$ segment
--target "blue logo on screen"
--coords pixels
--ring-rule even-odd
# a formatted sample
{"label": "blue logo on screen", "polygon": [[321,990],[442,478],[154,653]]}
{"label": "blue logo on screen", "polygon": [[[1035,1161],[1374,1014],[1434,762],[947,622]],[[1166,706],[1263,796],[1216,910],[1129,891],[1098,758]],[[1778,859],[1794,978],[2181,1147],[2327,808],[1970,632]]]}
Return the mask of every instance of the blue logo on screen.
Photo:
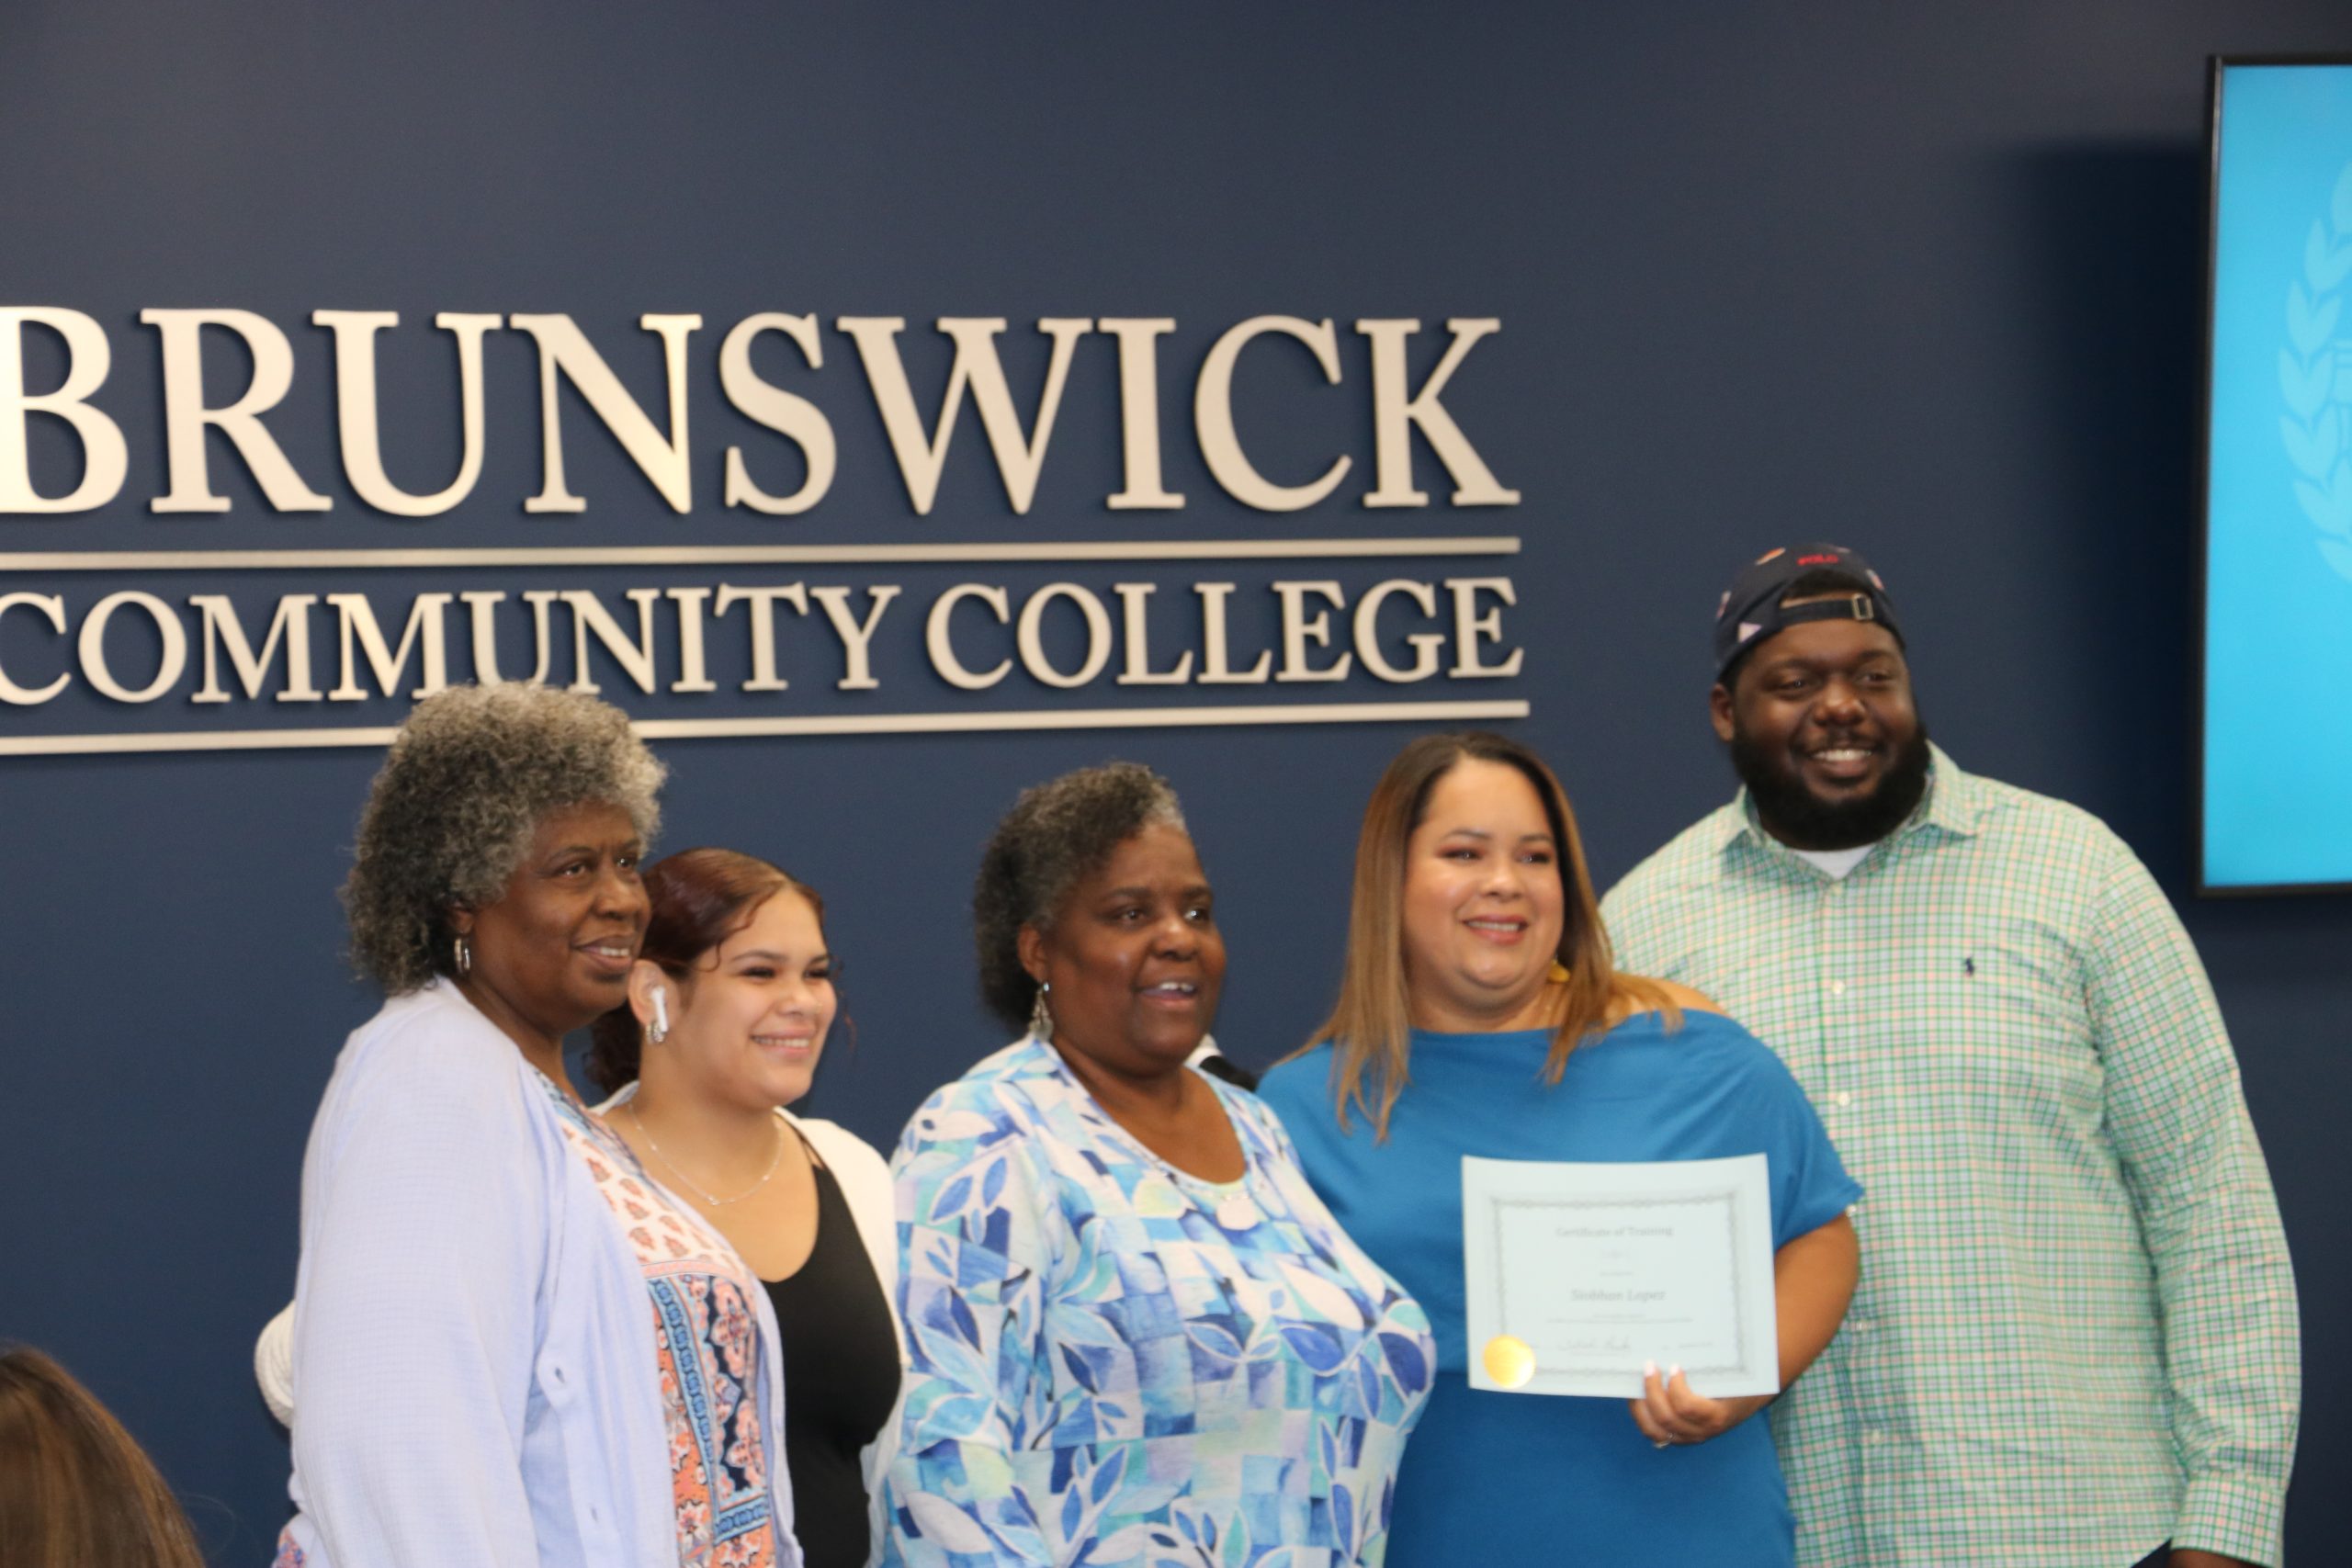
{"label": "blue logo on screen", "polygon": [[2213,316],[2208,455],[2203,756],[2203,880],[2208,886],[2352,886],[2352,61],[2340,64],[2245,64],[2224,69],[2217,143]]}
{"label": "blue logo on screen", "polygon": [[2286,452],[2299,474],[2294,489],[2301,507],[2324,536],[2316,542],[2321,554],[2339,575],[2352,581],[2352,338],[2332,340],[2341,321],[2345,281],[2352,273],[2352,164],[2347,164],[2336,181],[2329,214],[2312,221],[2304,249],[2301,276],[2289,286],[2286,313],[2287,339],[2278,362],[2286,411],[2279,423]]}

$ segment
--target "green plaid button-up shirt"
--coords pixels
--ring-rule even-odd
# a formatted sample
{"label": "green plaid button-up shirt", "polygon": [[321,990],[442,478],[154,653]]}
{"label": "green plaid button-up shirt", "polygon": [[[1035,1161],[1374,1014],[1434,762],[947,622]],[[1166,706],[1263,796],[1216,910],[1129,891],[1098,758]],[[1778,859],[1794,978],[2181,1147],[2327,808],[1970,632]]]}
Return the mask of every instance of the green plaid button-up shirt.
{"label": "green plaid button-up shirt", "polygon": [[2300,1399],[2296,1297],[2276,1202],[2213,995],[2177,915],[2133,853],[2097,818],[2069,805],[1963,773],[1937,750],[1928,799],[1843,881],[1833,881],[1760,829],[1744,793],[1636,867],[1603,903],[1621,965],[1705,990],[1781,1054],[1809,1094],[1865,1197],[1853,1213],[1861,1244],[1861,1281],[1839,1337],[1773,1412],[1805,1568],[1988,1563],[2007,1568],[2124,1568],[2163,1542],[2276,1564]]}

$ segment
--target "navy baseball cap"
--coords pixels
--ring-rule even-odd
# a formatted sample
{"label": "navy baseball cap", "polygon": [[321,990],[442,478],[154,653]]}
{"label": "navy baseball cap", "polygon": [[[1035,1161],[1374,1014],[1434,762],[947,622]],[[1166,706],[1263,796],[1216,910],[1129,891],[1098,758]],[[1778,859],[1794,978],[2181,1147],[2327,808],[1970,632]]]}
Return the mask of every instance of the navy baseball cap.
{"label": "navy baseball cap", "polygon": [[[1718,677],[1750,646],[1789,626],[1824,619],[1847,619],[1881,624],[1901,642],[1901,635],[1883,579],[1860,553],[1834,544],[1815,543],[1774,548],[1743,570],[1720,600],[1712,639]],[[1791,587],[1808,574],[1825,570],[1844,573],[1864,586],[1864,592],[1830,596],[1786,608],[1781,604]]]}

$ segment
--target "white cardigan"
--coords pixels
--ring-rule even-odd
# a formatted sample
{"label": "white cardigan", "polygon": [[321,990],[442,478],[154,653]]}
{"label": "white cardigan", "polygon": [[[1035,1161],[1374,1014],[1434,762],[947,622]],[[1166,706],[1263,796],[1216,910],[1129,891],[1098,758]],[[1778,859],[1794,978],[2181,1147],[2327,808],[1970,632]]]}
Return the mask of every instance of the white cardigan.
{"label": "white cardigan", "polygon": [[[776,1114],[801,1134],[838,1183],[890,1311],[900,1364],[901,1402],[910,1367],[904,1326],[899,1316],[898,1246],[892,1181],[886,1160],[874,1147],[838,1123],[823,1119],[802,1119],[779,1107]],[[283,1424],[291,1426],[295,1395],[292,1367],[293,1306],[290,1303],[264,1329],[255,1346],[254,1369],[260,1390],[272,1413]],[[879,1509],[880,1483],[895,1450],[900,1411],[895,1404],[888,1421],[860,1456],[871,1507]],[[595,1108],[599,1115],[611,1112],[635,1094],[633,1082]],[[877,1553],[885,1535],[878,1513],[872,1518],[872,1538]]]}
{"label": "white cardigan", "polygon": [[[305,1152],[292,1357],[300,1388],[283,1545],[320,1568],[639,1568],[676,1557],[678,1521],[645,1272],[586,1162],[571,1152],[554,1095],[503,1032],[445,980],[390,999],[345,1043]],[[764,1292],[747,1303],[758,1325],[755,1419],[769,1453],[784,1447],[781,1340]],[[765,1479],[782,1564],[798,1564],[786,1468],[775,1464]]]}

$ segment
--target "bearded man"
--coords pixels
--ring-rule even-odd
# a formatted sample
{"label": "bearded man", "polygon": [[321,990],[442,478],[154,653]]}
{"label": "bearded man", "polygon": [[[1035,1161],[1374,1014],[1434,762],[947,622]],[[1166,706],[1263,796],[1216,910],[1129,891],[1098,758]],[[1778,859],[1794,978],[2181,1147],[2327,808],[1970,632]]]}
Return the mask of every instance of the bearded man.
{"label": "bearded man", "polygon": [[2212,992],[2174,910],[2132,852],[2100,821],[2071,805],[1965,773],[1928,739],[1885,584],[1855,551],[1813,544],[1773,550],[1743,571],[1717,608],[1712,716],[1744,788],[1629,874],[1602,906],[1621,966],[1705,990],[1779,1052],[1809,1094],[1866,1197],[1855,1211],[1862,1278],[1840,1335],[1772,1414],[1805,1568],[2278,1563],[2301,1384],[2295,1290],[2275,1199]]}

